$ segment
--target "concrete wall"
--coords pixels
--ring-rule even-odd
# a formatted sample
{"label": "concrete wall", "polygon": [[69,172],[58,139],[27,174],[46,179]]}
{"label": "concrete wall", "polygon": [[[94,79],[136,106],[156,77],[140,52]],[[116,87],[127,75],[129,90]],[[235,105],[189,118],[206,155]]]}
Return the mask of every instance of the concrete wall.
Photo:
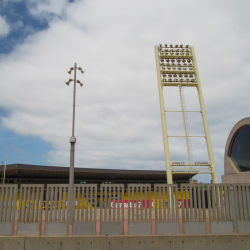
{"label": "concrete wall", "polygon": [[77,237],[72,236],[62,237],[20,237],[14,236],[4,237],[0,237],[0,249],[5,250],[78,250],[82,249],[87,250],[101,249],[102,250],[117,250],[121,249],[126,250],[154,250],[209,250],[245,250],[249,249],[250,241],[250,235],[213,235],[199,236],[193,235],[195,236],[99,236],[89,237],[85,236]]}
{"label": "concrete wall", "polygon": [[246,117],[237,122],[233,128],[232,129],[228,137],[227,142],[225,147],[224,160],[224,171],[225,175],[222,175],[222,183],[231,183],[229,184],[238,183],[250,183],[250,172],[242,172],[237,168],[233,162],[230,157],[230,154],[233,142],[238,133],[244,126],[249,125],[250,125],[250,117]]}
{"label": "concrete wall", "polygon": [[237,183],[250,183],[250,172],[238,172],[240,173],[230,174],[223,175],[221,176],[222,178],[222,183],[228,183],[232,184]]}

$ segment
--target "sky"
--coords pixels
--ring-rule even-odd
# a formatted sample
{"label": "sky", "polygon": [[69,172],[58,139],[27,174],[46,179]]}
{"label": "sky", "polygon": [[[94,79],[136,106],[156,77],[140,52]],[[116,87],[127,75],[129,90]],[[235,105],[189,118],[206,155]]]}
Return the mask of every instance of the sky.
{"label": "sky", "polygon": [[[84,81],[83,87],[77,84],[76,95],[76,122],[75,135],[77,139],[76,146],[75,167],[114,169],[165,170],[165,164],[154,48],[157,44],[181,44],[194,46],[197,60],[211,137],[219,181],[224,173],[224,150],[229,133],[237,121],[249,115],[250,74],[249,25],[249,18],[250,1],[243,1],[239,4],[230,0],[215,1],[181,0],[172,1],[160,0],[149,1],[85,0],[68,1],[64,0],[2,0],[0,6],[0,162],[7,160],[7,164],[17,163],[41,165],[69,166],[69,139],[71,135],[72,121],[73,85],[65,86],[65,80],[74,77],[66,72],[74,63],[86,70],[84,74],[77,72],[77,79]],[[185,140],[181,138],[177,139],[169,138],[171,161],[188,161]],[[164,87],[165,110],[181,110],[178,88],[172,87]],[[168,113],[166,116],[169,135],[185,135],[181,114]],[[208,157],[204,138],[191,138],[194,161],[207,161]],[[190,135],[203,135],[204,132],[200,113],[188,113]],[[196,88],[184,87],[187,110],[199,110],[198,96]],[[211,175],[199,175],[196,180],[210,183]]]}

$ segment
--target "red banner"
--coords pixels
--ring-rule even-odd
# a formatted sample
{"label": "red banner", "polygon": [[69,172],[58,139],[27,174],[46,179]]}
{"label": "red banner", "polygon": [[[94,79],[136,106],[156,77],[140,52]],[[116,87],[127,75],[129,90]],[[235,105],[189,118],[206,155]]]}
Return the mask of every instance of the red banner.
{"label": "red banner", "polygon": [[[131,199],[129,204],[128,205],[128,200],[124,200],[124,208],[127,209],[130,204],[130,208],[132,208],[132,201]],[[144,199],[141,203],[141,200],[138,200],[138,208],[141,208],[141,204],[144,209],[145,207],[145,201]],[[115,209],[117,209],[118,207],[118,200],[115,200]],[[112,210],[114,207],[114,203],[112,199],[111,201],[111,206]],[[123,208],[122,207],[122,200],[120,200],[119,204],[119,208]],[[147,207],[148,209],[150,205],[148,204],[150,203],[148,199],[147,202]],[[136,208],[136,200],[134,200],[134,208]],[[153,208],[153,200],[151,200],[151,208]]]}

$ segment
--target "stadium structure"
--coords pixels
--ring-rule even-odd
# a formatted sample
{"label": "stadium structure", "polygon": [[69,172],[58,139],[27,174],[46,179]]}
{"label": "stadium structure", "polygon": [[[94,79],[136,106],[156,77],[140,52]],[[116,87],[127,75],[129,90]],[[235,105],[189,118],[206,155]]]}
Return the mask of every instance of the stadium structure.
{"label": "stadium structure", "polygon": [[[98,184],[109,183],[121,183],[125,184],[132,183],[165,183],[171,184],[176,183],[189,183],[193,176],[201,173],[211,174],[213,183],[217,183],[218,180],[212,147],[201,86],[195,54],[193,47],[188,45],[173,45],[161,44],[155,47],[156,66],[158,83],[160,106],[162,125],[165,159],[166,167],[166,171],[150,170],[132,170],[110,169],[75,168],[73,172],[75,176],[74,181],[75,184],[92,183]],[[43,166],[20,164],[11,164],[7,166],[5,176],[5,183],[17,183],[21,184],[25,183],[56,184],[65,184],[69,182],[69,168],[65,167]],[[189,162],[177,162],[172,160],[170,156],[169,146],[169,137],[184,137],[186,141],[187,151]],[[167,112],[182,112],[185,136],[178,135],[174,136],[168,134],[167,129],[167,124],[165,114]],[[163,88],[170,87],[179,87],[181,106],[181,110],[165,110],[164,103]],[[206,142],[209,161],[193,162],[193,155],[190,137],[201,137],[205,138]],[[190,135],[187,116],[187,112],[197,112],[201,113],[204,130],[204,135],[199,136],[195,135]],[[184,91],[185,87],[193,87],[197,88],[200,106],[200,110],[196,111],[186,110]],[[3,165],[0,169],[3,173],[4,168]]]}
{"label": "stadium structure", "polygon": [[[80,168],[79,168],[75,168],[75,184],[96,184],[119,183],[123,184],[134,183],[151,183],[152,185],[155,183],[166,183],[166,172],[157,170],[131,170],[109,169]],[[6,166],[5,183],[14,184],[67,184],[69,181],[69,167],[44,166],[23,164],[10,164]],[[193,176],[195,176],[195,173],[175,173],[173,176],[174,183],[189,183]],[[0,170],[3,174],[4,166],[0,166]]]}

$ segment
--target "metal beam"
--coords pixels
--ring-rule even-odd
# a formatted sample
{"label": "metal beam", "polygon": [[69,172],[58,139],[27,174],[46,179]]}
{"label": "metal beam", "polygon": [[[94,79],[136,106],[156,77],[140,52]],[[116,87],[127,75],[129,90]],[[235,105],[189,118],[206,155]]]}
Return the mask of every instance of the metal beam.
{"label": "metal beam", "polygon": [[160,62],[159,57],[159,52],[157,44],[154,48],[155,48],[156,65],[158,84],[159,94],[160,104],[160,108],[162,124],[163,138],[164,147],[165,159],[166,166],[167,182],[168,184],[172,184],[173,183],[171,167],[170,155],[169,148],[167,130],[167,126],[166,121],[164,104],[163,89],[162,81],[161,76],[161,70],[159,62]]}

